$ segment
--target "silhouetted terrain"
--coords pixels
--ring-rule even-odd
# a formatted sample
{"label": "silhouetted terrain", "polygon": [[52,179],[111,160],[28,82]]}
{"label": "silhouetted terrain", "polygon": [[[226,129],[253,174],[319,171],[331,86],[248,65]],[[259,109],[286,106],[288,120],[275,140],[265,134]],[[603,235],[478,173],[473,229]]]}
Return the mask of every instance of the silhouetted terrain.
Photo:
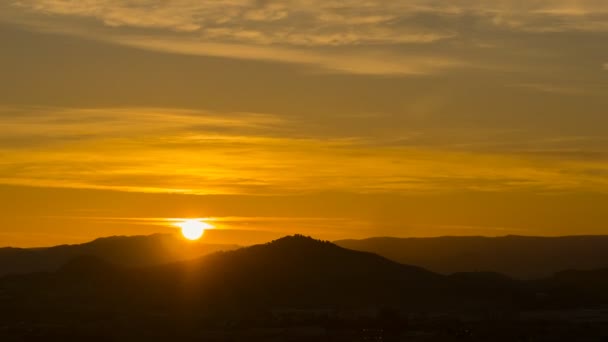
{"label": "silhouetted terrain", "polygon": [[[608,236],[559,237],[555,238],[508,236],[496,238],[473,237],[409,238],[374,238],[362,240],[341,240],[334,243],[345,248],[374,253],[403,264],[419,266],[437,273],[448,274],[464,272],[492,272],[501,273],[515,278],[530,279],[547,277],[559,272],[569,270],[591,270],[608,267]],[[193,259],[215,252],[235,249],[237,246],[184,241],[180,236],[158,234],[150,236],[120,237],[101,238],[91,242],[79,245],[69,245],[46,248],[23,249],[15,248],[0,248],[0,276],[10,274],[21,274],[56,270],[71,259],[83,255],[96,256],[113,264],[127,266],[149,266]]]}
{"label": "silhouetted terrain", "polygon": [[361,240],[342,240],[334,242],[340,246],[351,249],[372,252],[401,263],[415,265],[440,273],[447,274],[459,272],[469,272],[486,271],[502,273],[513,277],[527,279],[546,277],[558,272],[571,269],[582,270],[589,270],[608,267],[608,236],[529,237],[520,236],[492,237],[449,237],[427,238],[373,238]]}
{"label": "silhouetted terrain", "polygon": [[113,264],[128,266],[147,266],[192,259],[221,250],[230,250],[238,247],[231,245],[208,244],[199,242],[190,242],[176,236],[167,234],[158,234],[149,236],[115,237],[101,238],[88,243],[77,245],[67,245],[45,248],[22,249],[18,248],[0,248],[0,276],[10,274],[22,274],[35,272],[54,271],[66,263],[71,259],[80,256],[96,256]]}
{"label": "silhouetted terrain", "polygon": [[[608,299],[602,290],[608,282],[608,271],[567,272],[533,282],[516,280],[496,273],[459,273],[448,276],[437,274],[418,267],[403,265],[371,253],[348,250],[331,243],[300,236],[290,236],[262,245],[215,253],[195,260],[142,267],[129,267],[114,264],[92,255],[75,257],[55,272],[0,277],[0,340],[63,340],[75,337],[86,340],[135,340],[154,339],[222,341],[331,341],[386,340],[431,341],[468,339],[479,341],[517,341],[520,336],[545,336],[546,342],[562,339],[547,339],[549,329],[560,338],[576,336],[608,336],[602,325],[570,323],[569,319],[546,321],[543,311],[574,312],[584,309],[605,310]],[[541,318],[522,319],[524,312],[540,312]]]}

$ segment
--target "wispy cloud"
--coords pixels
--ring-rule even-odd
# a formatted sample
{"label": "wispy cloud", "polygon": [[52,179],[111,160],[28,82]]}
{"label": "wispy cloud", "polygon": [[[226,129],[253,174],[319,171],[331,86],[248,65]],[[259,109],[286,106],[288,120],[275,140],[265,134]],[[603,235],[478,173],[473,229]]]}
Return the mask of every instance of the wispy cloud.
{"label": "wispy cloud", "polygon": [[241,59],[251,59],[295,63],[322,68],[329,71],[359,74],[400,75],[413,75],[430,74],[440,71],[465,66],[465,62],[445,57],[417,55],[411,56],[404,56],[386,51],[365,51],[353,53],[341,52],[321,52],[272,46],[214,43],[206,43],[190,39],[171,39],[140,37],[125,37],[115,41],[121,44],[159,51],[168,51],[181,54],[225,57]]}
{"label": "wispy cloud", "polygon": [[0,118],[7,129],[4,133],[4,137],[23,134],[44,133],[48,135],[61,135],[82,132],[88,132],[92,135],[109,136],[116,134],[120,135],[127,130],[132,133],[145,132],[152,132],[156,129],[161,129],[165,132],[194,127],[211,131],[215,129],[222,130],[232,128],[270,128],[283,125],[283,120],[277,116],[266,114],[241,112],[222,114],[199,110],[155,108],[106,108],[94,109],[84,108],[80,109],[68,108],[34,107],[0,107]]}
{"label": "wispy cloud", "polygon": [[[403,24],[402,19],[374,4],[370,7],[357,2],[341,4],[316,1],[292,1],[288,2],[235,0],[207,2],[184,0],[167,2],[99,0],[79,2],[60,0],[23,0],[14,3],[10,9],[17,12],[3,19],[18,22],[20,14],[24,16],[20,23],[41,30],[66,33],[141,48],[174,53],[272,61],[302,64],[336,72],[367,74],[426,74],[461,66],[465,63],[457,58],[419,53],[400,54],[385,47],[404,44],[428,44],[454,37],[455,32]],[[102,27],[96,27],[69,19],[86,18],[102,23]],[[373,52],[357,50],[359,46],[379,46]]]}
{"label": "wispy cloud", "polygon": [[[152,0],[92,0],[84,1],[62,0],[13,0],[13,6],[41,13],[94,18],[111,27],[132,27],[169,29],[181,32],[207,32],[225,28],[224,35],[238,39],[248,32],[268,37],[269,41],[279,42],[331,44],[342,43],[359,43],[369,41],[402,42],[413,31],[417,37],[426,28],[429,33],[442,32],[436,28],[430,31],[427,24],[410,25],[402,21],[420,14],[446,16],[476,16],[490,18],[493,23],[515,28],[546,28],[553,25],[556,31],[560,25],[563,30],[579,29],[583,30],[606,29],[602,22],[608,14],[608,6],[604,0],[544,0],[521,2],[510,0],[498,0],[490,2],[479,0],[458,0],[447,3],[441,0],[416,0],[412,1],[350,0],[341,1],[303,0],[278,1],[226,0],[213,1],[179,0],[167,2]],[[347,39],[327,40],[313,38],[320,35],[333,33]]]}
{"label": "wispy cloud", "polygon": [[[354,0],[339,3],[314,0],[271,1],[225,0],[209,2],[186,0],[163,2],[151,0],[144,1],[114,0],[77,1],[65,0],[22,0],[14,3],[17,7],[35,12],[59,15],[93,18],[110,27],[127,27],[168,29],[179,32],[197,32],[204,38],[238,41],[300,45],[334,45],[374,43],[428,42],[449,38],[451,34],[434,29],[425,29],[394,22],[416,12],[417,7],[397,2],[393,4],[375,1],[369,2]],[[405,10],[403,15],[396,14],[395,10]]]}
{"label": "wispy cloud", "polygon": [[512,87],[516,87],[529,90],[538,92],[547,93],[566,95],[579,95],[588,93],[587,89],[570,85],[565,85],[546,83],[525,83],[521,84],[516,84]]}
{"label": "wispy cloud", "polygon": [[395,1],[365,0],[328,1],[314,0],[265,1],[235,0],[206,1],[182,0],[161,2],[154,0],[91,0],[83,1],[61,0],[20,0],[11,2],[0,19],[42,30],[67,33],[140,48],[175,53],[272,61],[308,65],[335,72],[386,75],[409,75],[432,74],[465,67],[495,66],[495,62],[472,61],[464,52],[453,47],[474,45],[480,34],[478,30],[490,32],[497,30],[518,32],[608,32],[608,6],[605,1],[542,0],[523,3],[510,0],[485,1],[477,0],[461,0],[448,2],[436,0]]}
{"label": "wispy cloud", "polygon": [[201,193],[290,193],[324,191],[391,192],[416,192],[464,190],[502,191],[508,189],[541,189],[548,190],[592,188],[608,190],[608,182],[601,171],[608,168],[604,160],[590,159],[565,160],[542,158],[540,154],[500,153],[496,150],[452,149],[435,143],[412,146],[384,145],[365,143],[356,138],[342,138],[329,135],[295,136],[291,133],[301,127],[299,123],[267,114],[233,113],[214,114],[180,109],[122,108],[96,109],[31,109],[6,109],[0,116],[5,141],[0,149],[0,183],[114,189],[120,190]]}

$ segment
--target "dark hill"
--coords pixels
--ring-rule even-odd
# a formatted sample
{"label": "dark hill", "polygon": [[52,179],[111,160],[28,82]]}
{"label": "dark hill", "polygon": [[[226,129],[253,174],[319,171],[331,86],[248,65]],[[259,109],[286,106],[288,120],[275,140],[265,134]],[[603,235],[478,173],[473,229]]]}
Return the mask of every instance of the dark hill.
{"label": "dark hill", "polygon": [[[197,311],[254,308],[298,307],[303,308],[336,307],[353,307],[362,308],[392,306],[415,310],[449,307],[461,307],[465,301],[467,305],[489,303],[498,308],[503,304],[517,302],[521,293],[515,282],[507,278],[489,277],[491,282],[501,292],[496,292],[491,288],[481,294],[470,290],[477,283],[486,284],[487,278],[466,277],[457,280],[430,272],[418,267],[402,265],[371,253],[348,250],[329,243],[302,236],[290,236],[269,243],[226,252],[220,252],[192,261],[133,269],[115,267],[94,257],[79,258],[68,263],[60,272],[9,277],[0,282],[0,291],[8,291],[13,299],[22,296],[30,303],[37,303],[36,295],[44,305],[62,307],[67,302],[77,307],[110,307],[119,311],[158,310],[163,312],[186,308]],[[62,298],[54,303],[51,298]],[[2,284],[14,284],[3,288]],[[25,287],[29,291],[19,291]]]}
{"label": "dark hill", "polygon": [[562,302],[572,302],[577,303],[584,301],[587,306],[596,306],[608,301],[608,268],[603,269],[582,271],[576,270],[569,270],[560,272],[548,278],[539,281],[546,290],[555,297],[560,297]]}
{"label": "dark hill", "polygon": [[380,237],[361,240],[341,240],[334,243],[345,248],[375,253],[400,263],[416,265],[438,273],[449,274],[459,272],[474,272],[485,271],[502,273],[517,278],[529,279],[547,277],[557,272],[570,269],[589,270],[608,267],[608,236],[529,237],[521,236],[487,237],[387,238]]}
{"label": "dark hill", "polygon": [[47,248],[22,249],[16,248],[0,248],[0,276],[10,274],[19,274],[54,271],[72,259],[81,256],[94,256],[113,264],[131,267],[149,266],[179,261],[194,259],[217,251],[235,249],[237,246],[227,245],[208,244],[200,242],[189,242],[173,235],[158,234],[149,236],[115,237],[101,238],[88,243],[77,245],[66,245]]}
{"label": "dark hill", "polygon": [[348,250],[329,243],[302,236],[290,236],[269,243],[211,255],[200,260],[180,265],[189,284],[195,283],[198,288],[204,288],[213,293],[214,298],[224,297],[228,300],[236,296],[267,304],[280,305],[310,305],[354,304],[369,305],[383,303],[387,304],[416,298],[420,292],[440,288],[443,277],[418,267],[402,265],[374,254]]}
{"label": "dark hill", "polygon": [[[247,341],[248,327],[255,326],[258,340],[264,340],[265,326],[273,326],[278,341],[286,326],[295,323],[305,326],[308,319],[329,324],[328,313],[334,312],[358,315],[376,310],[389,313],[447,313],[460,315],[499,316],[511,317],[521,309],[575,309],[583,307],[605,305],[608,299],[600,292],[605,284],[605,271],[578,273],[562,273],[550,278],[533,282],[518,281],[496,273],[460,273],[447,276],[436,274],[418,267],[403,265],[374,254],[345,249],[331,243],[300,236],[290,236],[265,244],[224,252],[218,252],[195,260],[128,269],[93,256],[80,256],[68,262],[57,272],[7,276],[0,279],[0,338],[4,332],[20,338],[23,334],[36,337],[54,336],[58,340],[67,340],[77,332],[86,341],[101,336],[106,340],[131,340],[148,336],[150,340],[175,340],[178,333],[187,336],[199,336],[198,340],[227,340],[214,338],[216,332],[221,331],[223,336],[238,324],[238,333]],[[357,319],[349,321],[356,327],[368,327],[366,321]],[[597,284],[592,293],[585,287],[589,284]]]}

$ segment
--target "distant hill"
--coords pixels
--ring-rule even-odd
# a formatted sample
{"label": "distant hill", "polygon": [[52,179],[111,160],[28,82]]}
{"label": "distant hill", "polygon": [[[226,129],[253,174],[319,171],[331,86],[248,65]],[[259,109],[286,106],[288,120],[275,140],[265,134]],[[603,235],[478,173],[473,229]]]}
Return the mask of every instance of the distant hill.
{"label": "distant hill", "polygon": [[[298,235],[282,238],[266,244],[215,253],[194,260],[135,268],[116,265],[92,255],[74,257],[55,272],[38,273],[0,277],[0,339],[4,334],[18,341],[24,336],[33,336],[33,340],[64,340],[77,335],[86,340],[139,340],[148,335],[150,339],[175,339],[177,333],[195,340],[231,340],[218,338],[236,331],[244,337],[240,340],[266,340],[267,327],[272,327],[278,341],[285,332],[284,327],[296,324],[303,326],[312,321],[333,324],[327,313],[334,312],[358,315],[373,310],[389,313],[388,318],[399,316],[390,312],[472,314],[496,317],[531,309],[576,309],[588,306],[606,305],[608,300],[601,290],[608,278],[605,271],[587,271],[582,275],[565,273],[537,281],[520,281],[492,272],[457,273],[447,276],[434,273],[419,267],[400,264],[375,254],[344,249],[334,244]],[[346,323],[363,328],[368,327],[369,322],[355,317]],[[595,292],[582,294],[588,281],[598,281]],[[257,339],[246,338],[250,327],[256,327]],[[451,322],[444,326],[449,331]]]}
{"label": "distant hill", "polygon": [[[258,245],[233,251],[216,253],[200,260],[179,265],[183,270],[185,266],[188,285],[196,284],[197,289],[206,289],[213,294],[213,298],[224,298],[223,302],[246,298],[248,302],[255,302],[259,305],[311,306],[330,305],[363,305],[399,303],[405,300],[416,300],[421,291],[431,291],[439,288],[443,277],[418,267],[403,265],[371,253],[347,250],[329,242],[324,242],[301,236],[288,236],[263,245]],[[184,273],[171,277],[175,279],[182,279]],[[177,271],[172,267],[171,272]]]}
{"label": "distant hill", "polygon": [[0,276],[11,274],[22,274],[36,272],[54,271],[72,259],[81,256],[94,256],[113,264],[122,265],[130,267],[139,266],[147,266],[193,259],[218,251],[234,249],[238,246],[230,245],[208,244],[200,242],[193,242],[185,241],[179,237],[167,234],[159,234],[148,236],[114,237],[102,238],[88,243],[76,245],[67,245],[45,248],[20,249],[16,248],[0,248]]}
{"label": "distant hill", "polygon": [[[544,278],[565,270],[589,270],[608,268],[608,236],[537,237],[508,236],[496,238],[478,237],[400,238],[383,237],[360,240],[337,240],[335,244],[344,248],[377,254],[401,264],[413,265],[442,274],[481,272],[491,272],[504,274],[514,278],[527,279]],[[94,256],[115,265],[130,267],[143,267],[196,259],[215,252],[232,250],[239,247],[234,245],[210,244],[203,242],[189,242],[176,235],[157,234],[148,236],[115,237],[101,238],[86,244],[27,249],[11,248],[0,248],[0,275],[54,271],[72,259],[81,256]]]}
{"label": "distant hill", "polygon": [[449,237],[427,238],[400,238],[382,237],[359,240],[341,240],[334,243],[345,248],[376,253],[397,262],[419,266],[438,273],[449,274],[459,272],[472,272],[485,271],[502,273],[516,278],[529,279],[547,277],[558,272],[571,269],[589,270],[608,267],[608,236],[529,237],[519,236],[508,236],[504,237]]}
{"label": "distant hill", "polygon": [[560,302],[580,303],[583,302],[592,307],[596,306],[600,303],[605,303],[608,299],[608,267],[602,269],[581,271],[577,270],[569,270],[560,272],[552,276],[539,281],[541,287],[554,297],[560,297]]}
{"label": "distant hill", "polygon": [[[131,303],[129,307],[170,307],[182,305],[209,308],[215,305],[223,309],[231,307],[359,307],[396,306],[412,308],[432,308],[455,304],[460,307],[462,302],[489,301],[493,304],[514,302],[512,297],[519,294],[519,283],[502,276],[443,276],[418,267],[399,264],[374,254],[345,249],[328,242],[324,242],[301,236],[290,236],[265,244],[224,252],[219,252],[191,261],[130,269],[104,261],[94,256],[81,256],[69,261],[57,272],[15,276],[0,278],[0,290],[14,289],[12,294],[27,296],[29,303],[36,303],[35,296],[40,295],[40,301],[48,303],[49,298],[64,298],[55,305],[65,305],[65,298],[80,298],[78,305],[85,305],[90,300],[89,305],[105,305],[116,300],[120,303]],[[493,284],[483,293],[469,290],[476,288],[475,284]]]}

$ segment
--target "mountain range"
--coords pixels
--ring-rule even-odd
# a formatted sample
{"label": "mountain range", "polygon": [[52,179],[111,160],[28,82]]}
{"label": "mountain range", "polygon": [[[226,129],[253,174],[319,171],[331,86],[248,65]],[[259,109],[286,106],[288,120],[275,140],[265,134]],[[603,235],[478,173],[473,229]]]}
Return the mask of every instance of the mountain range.
{"label": "mountain range", "polygon": [[55,271],[72,259],[81,256],[94,256],[113,264],[129,267],[157,265],[178,261],[182,261],[197,258],[217,251],[234,249],[238,247],[234,245],[212,244],[186,241],[176,235],[164,234],[157,234],[148,236],[119,236],[100,238],[88,243],[76,245],[64,245],[46,248],[0,248],[0,276],[11,274],[23,274],[37,272]]}
{"label": "mountain range", "polygon": [[569,270],[591,270],[608,267],[608,236],[578,236],[548,237],[506,236],[504,237],[447,237],[425,238],[403,238],[381,237],[358,240],[345,240],[335,241],[336,244],[345,248],[375,253],[400,263],[416,265],[438,273],[447,274],[459,272],[478,272],[483,271],[498,272],[515,278],[530,279],[547,277],[559,272]]}
{"label": "mountain range", "polygon": [[[333,243],[295,234],[265,244],[216,252],[184,261],[170,261],[175,257],[150,260],[134,259],[125,263],[126,254],[112,253],[114,263],[99,255],[100,248],[85,247],[99,254],[82,254],[74,256],[56,270],[0,276],[0,336],[10,336],[16,341],[26,335],[36,340],[65,340],[64,333],[88,340],[130,340],[131,334],[142,340],[149,333],[152,338],[175,338],[182,333],[188,336],[208,336],[219,328],[225,336],[231,323],[252,324],[261,330],[265,325],[284,326],[286,321],[276,321],[275,312],[288,312],[280,320],[326,315],[330,312],[361,312],[386,308],[398,312],[438,312],[485,315],[504,315],[529,310],[567,310],[608,306],[608,269],[588,271],[566,271],[538,280],[518,280],[495,272],[464,272],[444,275],[416,266],[402,264],[373,253],[346,249]],[[135,247],[147,238],[139,237],[134,239],[118,238],[99,240],[92,245],[117,243]],[[150,253],[131,251],[132,255],[142,257]],[[166,237],[149,238],[156,243]],[[357,326],[368,323],[358,320]],[[197,249],[189,257],[201,252]]]}
{"label": "mountain range", "polygon": [[209,308],[215,305],[223,310],[227,308],[288,307],[312,308],[341,306],[364,308],[368,307],[397,306],[409,309],[456,306],[466,303],[482,304],[488,300],[494,306],[519,302],[519,295],[526,295],[520,282],[492,273],[464,273],[445,276],[414,266],[400,264],[375,254],[345,249],[334,244],[302,236],[289,236],[267,244],[214,253],[194,260],[147,266],[136,267],[114,264],[93,255],[84,255],[73,258],[55,272],[42,272],[0,277],[0,293],[10,299],[3,307],[10,307],[10,303],[18,304],[15,310],[24,308],[23,302],[32,303],[33,307],[62,308],[68,303],[82,310],[90,306],[98,308],[108,305],[115,309],[130,311],[134,308],[162,308],[162,312],[170,311],[181,305]]}
{"label": "mountain range", "polygon": [[[401,264],[414,265],[438,273],[447,275],[461,272],[494,272],[520,279],[534,279],[545,278],[559,272],[571,270],[593,270],[608,267],[608,236],[527,237],[523,236],[506,236],[504,237],[448,237],[426,238],[400,238],[382,237],[359,240],[344,240],[334,241],[336,245],[349,249],[374,253]],[[0,248],[0,275],[17,274],[56,270],[75,257],[84,255],[95,256],[110,263],[129,267],[136,266],[149,266],[190,260],[219,251],[234,250],[240,246],[225,244],[210,244],[203,241],[194,242],[186,241],[177,235],[157,234],[149,236],[117,237],[101,238],[86,244],[27,249],[11,248]]]}

